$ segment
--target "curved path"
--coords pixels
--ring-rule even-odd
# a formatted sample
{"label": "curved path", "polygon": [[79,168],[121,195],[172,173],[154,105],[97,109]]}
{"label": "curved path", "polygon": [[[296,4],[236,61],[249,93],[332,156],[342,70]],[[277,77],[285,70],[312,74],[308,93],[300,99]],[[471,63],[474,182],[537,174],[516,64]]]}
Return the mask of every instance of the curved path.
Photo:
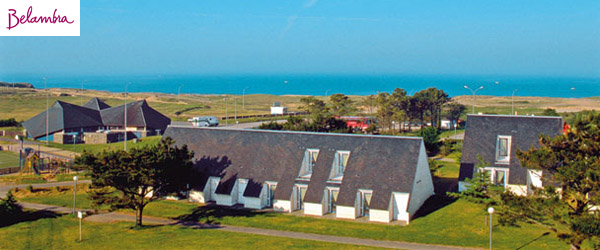
{"label": "curved path", "polygon": [[[448,250],[467,249],[476,249],[474,248],[469,248],[405,242],[377,240],[346,237],[316,234],[255,228],[224,225],[204,224],[196,222],[171,220],[171,219],[160,218],[148,216],[144,216],[142,221],[146,224],[171,225],[179,225],[197,228],[209,229],[250,234],[273,236],[337,243],[376,247],[399,249],[413,249],[417,250],[434,249]],[[110,223],[120,221],[135,221],[135,216],[130,214],[112,212],[106,213],[92,214],[83,220],[91,222]],[[72,212],[72,208],[41,204],[20,202],[23,208],[47,211],[66,214]],[[56,182],[54,183],[32,184],[35,188],[72,185],[74,182]],[[29,186],[29,184],[22,185],[0,186],[0,196],[4,197],[7,191],[18,186],[19,188]],[[78,183],[89,183],[90,181],[79,181]],[[91,213],[93,210],[85,210]]]}

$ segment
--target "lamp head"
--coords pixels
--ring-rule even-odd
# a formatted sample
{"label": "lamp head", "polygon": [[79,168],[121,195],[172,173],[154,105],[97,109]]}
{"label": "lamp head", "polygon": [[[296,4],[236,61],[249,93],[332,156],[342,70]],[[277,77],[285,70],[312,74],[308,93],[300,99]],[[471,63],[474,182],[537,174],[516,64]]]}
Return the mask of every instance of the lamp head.
{"label": "lamp head", "polygon": [[77,176],[73,176],[73,180],[76,181],[78,180],[78,177]]}
{"label": "lamp head", "polygon": [[467,89],[468,89],[468,86],[466,85],[462,86]]}
{"label": "lamp head", "polygon": [[493,207],[489,207],[487,211],[488,211],[489,214],[493,214],[495,210],[494,209]]}

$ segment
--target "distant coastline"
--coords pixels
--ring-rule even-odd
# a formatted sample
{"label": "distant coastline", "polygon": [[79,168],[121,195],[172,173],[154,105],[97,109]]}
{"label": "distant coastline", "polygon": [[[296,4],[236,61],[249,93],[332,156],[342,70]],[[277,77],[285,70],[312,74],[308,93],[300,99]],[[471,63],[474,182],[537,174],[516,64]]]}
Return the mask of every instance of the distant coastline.
{"label": "distant coastline", "polygon": [[[130,83],[128,87],[128,92],[150,92],[172,94],[182,93],[189,94],[235,94],[309,95],[322,96],[337,93],[342,93],[348,95],[369,95],[381,92],[390,92],[397,88],[404,88],[409,95],[423,89],[434,87],[444,90],[451,96],[471,95],[473,93],[464,87],[465,85],[473,89],[484,86],[476,95],[501,96],[523,96],[576,98],[600,96],[600,78],[504,76],[456,76],[434,75],[213,75],[201,76],[179,75],[156,75],[154,76],[69,76],[47,77],[47,88],[59,88],[88,89],[115,92],[124,92],[126,83]],[[8,76],[5,82],[18,82],[31,83],[38,86],[43,86],[42,77],[28,76]]]}

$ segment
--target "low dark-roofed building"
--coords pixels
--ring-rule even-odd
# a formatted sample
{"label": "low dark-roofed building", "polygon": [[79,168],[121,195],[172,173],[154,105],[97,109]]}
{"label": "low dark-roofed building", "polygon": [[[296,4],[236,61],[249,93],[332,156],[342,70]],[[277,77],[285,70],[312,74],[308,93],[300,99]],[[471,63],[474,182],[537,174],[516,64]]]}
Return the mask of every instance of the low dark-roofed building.
{"label": "low dark-roofed building", "polygon": [[[28,137],[38,140],[53,140],[53,134],[58,132],[65,133],[80,133],[94,131],[101,129],[103,125],[100,113],[96,110],[60,101],[56,101],[48,110],[43,112],[24,122],[23,125],[27,132]],[[48,138],[46,138],[46,119],[48,119]]]}
{"label": "low dark-roofed building", "polygon": [[103,124],[111,129],[123,129],[125,125],[124,116],[125,109],[127,112],[127,126],[128,130],[137,131],[146,131],[147,133],[160,134],[164,132],[171,121],[168,117],[162,114],[149,106],[145,100],[141,100],[126,104],[101,110],[100,112],[102,117]]}
{"label": "low dark-roofed building", "polygon": [[[488,171],[494,184],[501,185],[518,194],[525,195],[531,190],[531,186],[539,187],[543,185],[540,171],[523,168],[516,156],[517,149],[526,150],[530,148],[539,146],[539,138],[541,134],[553,136],[560,134],[563,126],[563,121],[561,117],[528,116],[496,115],[468,115],[462,151],[461,164],[459,176],[459,192],[467,188],[466,178],[472,178],[477,171]],[[491,165],[481,169],[477,169],[478,155],[482,157],[484,161]]]}
{"label": "low dark-roofed building", "polygon": [[[65,135],[72,136],[76,136],[75,142],[80,142],[85,141],[85,133],[90,133],[97,132],[102,134],[115,133],[123,133],[124,129],[124,105],[112,108],[98,98],[93,98],[83,106],[57,101],[48,110],[41,113],[23,123],[29,138],[40,140],[48,140],[60,143],[64,142]],[[128,134],[133,134],[127,138],[140,138],[152,135],[158,135],[164,133],[171,120],[149,106],[145,100],[131,102],[127,104],[127,128]],[[106,135],[107,140],[114,137],[118,141],[124,137]],[[62,134],[59,138],[53,136],[58,133]],[[46,118],[48,122],[48,132],[46,129]],[[46,139],[46,131],[48,135]]]}
{"label": "low dark-roofed building", "polygon": [[245,207],[258,209],[271,206],[276,210],[289,212],[301,209],[305,214],[321,216],[332,212],[338,218],[354,219],[365,215],[371,221],[388,222],[395,220],[407,223],[429,196],[433,194],[433,186],[422,139],[417,137],[402,137],[257,130],[236,130],[213,128],[198,128],[169,126],[164,136],[173,138],[177,145],[186,145],[195,152],[195,164],[204,175],[197,183],[190,195],[190,199],[201,202],[214,201],[218,204],[229,206],[242,203]]}
{"label": "low dark-roofed building", "polygon": [[106,109],[111,107],[103,101],[96,97],[93,98],[85,104],[82,106],[85,107],[96,110],[101,110]]}

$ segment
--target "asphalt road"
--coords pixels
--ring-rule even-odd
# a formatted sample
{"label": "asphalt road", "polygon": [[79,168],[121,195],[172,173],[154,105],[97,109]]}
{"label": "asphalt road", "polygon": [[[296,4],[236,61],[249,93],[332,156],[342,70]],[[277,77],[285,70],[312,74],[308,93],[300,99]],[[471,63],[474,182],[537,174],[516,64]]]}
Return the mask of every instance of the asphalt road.
{"label": "asphalt road", "polygon": [[[221,122],[218,127],[221,128],[242,129],[251,129],[256,128],[262,124],[265,123],[272,122],[270,121],[263,121],[257,122],[243,123],[235,124],[235,121],[232,120],[231,119],[227,125],[222,121],[219,122]],[[193,127],[192,122],[173,121],[172,120],[171,125],[180,126],[186,126]],[[275,122],[279,123],[283,123],[287,120],[283,119],[281,120],[275,120]]]}

